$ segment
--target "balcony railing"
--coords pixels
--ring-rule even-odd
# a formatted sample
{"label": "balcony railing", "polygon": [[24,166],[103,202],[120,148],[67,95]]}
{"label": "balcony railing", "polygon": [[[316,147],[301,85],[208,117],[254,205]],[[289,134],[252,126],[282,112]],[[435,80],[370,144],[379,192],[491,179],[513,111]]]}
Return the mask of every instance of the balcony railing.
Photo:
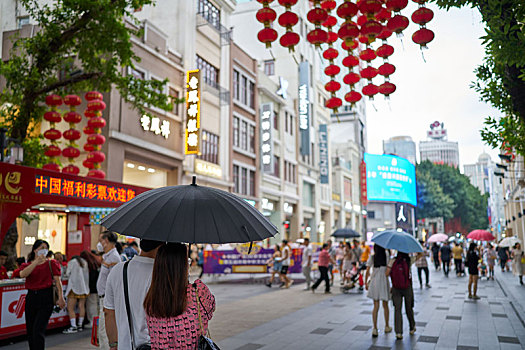
{"label": "balcony railing", "polygon": [[197,13],[197,19],[196,23],[197,27],[203,26],[204,25],[208,25],[213,28],[219,33],[221,40],[221,46],[230,45],[232,40],[232,30],[227,28],[221,24],[217,18],[209,15],[205,12],[203,13]]}
{"label": "balcony railing", "polygon": [[218,97],[219,97],[221,105],[226,105],[230,104],[230,91],[227,89],[221,86],[217,83],[213,81],[207,81],[207,79],[204,79],[205,85],[205,91],[208,91]]}

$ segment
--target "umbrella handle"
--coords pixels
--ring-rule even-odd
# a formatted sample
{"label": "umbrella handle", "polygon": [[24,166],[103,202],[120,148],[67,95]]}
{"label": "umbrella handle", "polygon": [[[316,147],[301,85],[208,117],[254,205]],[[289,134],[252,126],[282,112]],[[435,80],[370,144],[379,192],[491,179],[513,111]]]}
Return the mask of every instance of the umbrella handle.
{"label": "umbrella handle", "polygon": [[193,176],[192,179],[192,184],[190,185],[196,186],[196,176]]}

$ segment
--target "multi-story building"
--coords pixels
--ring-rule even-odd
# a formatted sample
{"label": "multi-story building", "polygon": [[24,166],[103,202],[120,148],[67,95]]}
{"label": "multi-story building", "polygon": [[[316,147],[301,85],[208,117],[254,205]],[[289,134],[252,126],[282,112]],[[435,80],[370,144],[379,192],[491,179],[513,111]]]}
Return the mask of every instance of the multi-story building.
{"label": "multi-story building", "polygon": [[444,127],[444,124],[437,121],[430,125],[430,129],[427,133],[428,140],[419,142],[420,157],[420,161],[428,160],[434,163],[441,164],[446,164],[455,167],[459,167],[459,157],[458,142],[448,141],[447,131]]}
{"label": "multi-story building", "polygon": [[395,136],[383,142],[383,153],[385,154],[396,155],[409,160],[413,164],[415,165],[417,161],[416,156],[416,145],[410,136]]}
{"label": "multi-story building", "polygon": [[520,155],[516,155],[507,154],[502,162],[503,170],[498,171],[502,180],[504,194],[505,228],[505,232],[501,235],[506,237],[517,236],[523,242],[525,235],[525,164],[524,157]]}
{"label": "multi-story building", "polygon": [[492,161],[490,157],[487,153],[482,153],[478,158],[478,162],[474,164],[468,164],[464,165],[464,173],[469,179],[472,185],[476,187],[480,190],[481,194],[489,193],[489,178],[493,172],[495,166]]}

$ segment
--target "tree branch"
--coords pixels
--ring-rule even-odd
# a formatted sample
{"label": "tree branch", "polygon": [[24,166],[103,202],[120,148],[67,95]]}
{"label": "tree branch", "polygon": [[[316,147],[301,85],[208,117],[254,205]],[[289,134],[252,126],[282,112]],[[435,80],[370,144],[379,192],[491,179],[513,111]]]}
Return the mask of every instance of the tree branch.
{"label": "tree branch", "polygon": [[37,96],[50,92],[56,89],[83,81],[88,80],[99,77],[104,74],[100,72],[92,72],[90,73],[84,73],[80,75],[72,77],[68,79],[62,80],[48,86],[40,90],[34,92],[34,95]]}

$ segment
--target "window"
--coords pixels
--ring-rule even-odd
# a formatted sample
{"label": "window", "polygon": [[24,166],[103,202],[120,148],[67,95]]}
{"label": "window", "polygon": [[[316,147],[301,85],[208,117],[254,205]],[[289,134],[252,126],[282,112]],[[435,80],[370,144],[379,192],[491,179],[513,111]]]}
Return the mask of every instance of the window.
{"label": "window", "polygon": [[233,165],[233,173],[234,187],[234,191],[235,193],[239,193],[240,192],[239,175],[239,166],[235,165]]}
{"label": "window", "polygon": [[254,109],[255,107],[255,85],[251,80],[249,83],[248,97],[248,101],[247,105],[251,108]]}
{"label": "window", "polygon": [[248,196],[255,197],[255,171],[246,168],[242,166],[237,165],[233,165],[234,192],[239,194]]}
{"label": "window", "polygon": [[233,144],[235,147],[239,147],[239,118],[235,117],[233,119]]}
{"label": "window", "polygon": [[250,179],[248,195],[255,197],[255,171],[251,170],[250,169],[249,175],[250,173]]}
{"label": "window", "polygon": [[247,98],[248,94],[247,87],[247,78],[244,76],[242,76],[241,83],[241,88],[240,86],[241,91],[240,100],[243,104],[247,105],[248,103]]}
{"label": "window", "polygon": [[293,115],[287,112],[285,112],[285,132],[290,133],[288,134],[293,135],[294,133]]}
{"label": "window", "polygon": [[272,175],[277,176],[275,177],[280,177],[280,159],[279,157],[274,155],[274,170]]}
{"label": "window", "polygon": [[352,183],[350,179],[346,178],[344,178],[344,196],[345,200],[351,200],[352,198]]}
{"label": "window", "polygon": [[303,192],[302,190],[303,198],[303,204],[304,206],[313,207],[314,201],[314,197],[313,190],[314,188],[312,184],[305,182],[303,182]]}
{"label": "window", "polygon": [[130,75],[138,79],[144,80],[145,78],[145,72],[137,69],[135,68],[130,67]]}
{"label": "window", "polygon": [[368,211],[367,213],[367,217],[370,219],[375,219],[375,211]]}
{"label": "window", "polygon": [[289,119],[289,131],[290,135],[294,135],[294,129],[295,127],[294,122],[294,118],[293,114],[290,114],[288,115]]}
{"label": "window", "polygon": [[280,130],[278,129],[279,121],[279,115],[277,111],[274,111],[273,126],[273,128],[276,130]]}
{"label": "window", "polygon": [[215,6],[208,0],[198,0],[198,13],[210,23],[214,27],[220,31],[220,10]]}
{"label": "window", "polygon": [[296,184],[296,165],[289,162],[285,160],[284,163],[285,169],[284,167],[285,175],[284,173],[285,181],[287,182]]}
{"label": "window", "polygon": [[215,88],[219,88],[219,70],[201,57],[197,55],[196,58],[196,63],[197,69],[199,69],[201,73],[201,79],[203,79],[205,83]]}
{"label": "window", "polygon": [[176,115],[179,115],[179,110],[180,104],[178,103],[176,103],[179,98],[179,92],[176,90],[170,87],[169,90],[169,92],[170,102],[174,104],[173,105],[172,113]]}
{"label": "window", "polygon": [[249,125],[249,136],[248,134],[249,140],[248,139],[249,144],[249,150],[251,153],[255,153],[255,126],[251,125]]}
{"label": "window", "polygon": [[241,131],[240,136],[241,134],[241,140],[240,145],[241,149],[246,150],[247,148],[247,131],[248,123],[245,121],[241,121]]}
{"label": "window", "polygon": [[241,180],[241,194],[247,194],[248,176],[248,169],[246,168],[241,168],[241,172],[242,176]]}
{"label": "window", "polygon": [[255,108],[255,83],[248,77],[244,75],[239,71],[234,69],[233,74],[233,94],[234,100],[243,104],[253,109]]}
{"label": "window", "polygon": [[30,20],[29,16],[25,16],[23,17],[19,17],[18,20],[18,28],[22,28],[22,26],[30,24]]}
{"label": "window", "polygon": [[264,63],[264,73],[268,76],[273,76],[275,73],[275,60],[265,60]]}
{"label": "window", "polygon": [[201,149],[201,153],[198,158],[211,163],[218,164],[219,136],[204,130],[203,129],[201,138],[202,142]]}
{"label": "window", "polygon": [[238,71],[234,70],[233,77],[233,95],[234,99],[239,100],[240,86],[240,74]]}

